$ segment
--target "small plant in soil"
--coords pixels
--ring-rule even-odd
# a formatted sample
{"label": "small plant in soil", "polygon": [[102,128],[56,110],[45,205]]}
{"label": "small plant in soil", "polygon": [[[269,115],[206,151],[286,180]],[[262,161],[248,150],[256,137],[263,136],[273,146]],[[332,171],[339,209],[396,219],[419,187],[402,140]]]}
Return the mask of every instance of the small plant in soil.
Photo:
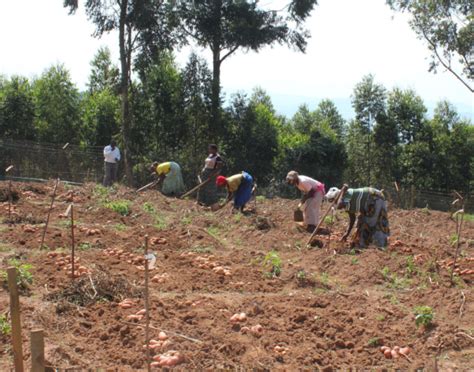
{"label": "small plant in soil", "polygon": [[3,335],[9,335],[11,332],[11,326],[7,319],[6,315],[1,315],[0,318],[0,333]]}
{"label": "small plant in soil", "polygon": [[359,260],[355,257],[354,256],[351,260],[351,264],[354,265],[355,265],[359,264]]}
{"label": "small plant in soil", "polygon": [[127,228],[128,227],[124,224],[118,224],[114,225],[114,228],[118,231],[125,231]]}
{"label": "small plant in soil", "polygon": [[78,249],[81,251],[86,251],[92,248],[92,244],[88,242],[83,242],[78,245]]}
{"label": "small plant in soil", "polygon": [[149,202],[146,202],[142,205],[142,209],[146,212],[152,214],[156,213],[156,211],[153,205]]}
{"label": "small plant in soil", "polygon": [[110,209],[118,213],[123,216],[126,216],[130,214],[130,202],[127,200],[117,200],[115,201],[109,202],[105,204],[105,207]]}
{"label": "small plant in soil", "polygon": [[390,271],[388,267],[384,267],[381,271],[382,277],[383,275],[384,280],[388,280],[389,278]]}
{"label": "small plant in soil", "polygon": [[196,246],[191,249],[191,251],[200,254],[209,254],[213,252],[214,248],[209,246],[201,247],[203,246]]}
{"label": "small plant in soil", "polygon": [[380,343],[379,339],[376,337],[372,338],[370,338],[368,342],[368,346],[373,347],[375,347],[379,345]]}
{"label": "small plant in soil", "polygon": [[410,277],[414,275],[416,271],[416,268],[413,256],[412,257],[411,255],[406,258],[406,269],[405,271],[406,275]]}
{"label": "small plant in soil", "polygon": [[256,196],[257,203],[258,202],[264,202],[266,200],[265,196],[261,195],[260,195]]}
{"label": "small plant in soil", "polygon": [[385,321],[385,315],[381,314],[379,314],[376,316],[376,320],[379,321]]}
{"label": "small plant in soil", "polygon": [[299,270],[296,275],[297,280],[300,281],[305,281],[307,277],[306,274],[307,273],[303,270]]}
{"label": "small plant in soil", "polygon": [[[17,268],[17,285],[20,291],[28,291],[29,287],[33,282],[33,275],[31,274],[32,264],[23,264],[19,261],[15,259],[8,260],[8,265]],[[3,285],[4,288],[8,288],[8,284],[7,273],[6,271],[0,271],[0,275],[2,279]]]}
{"label": "small plant in soil", "polygon": [[417,326],[424,326],[425,328],[431,325],[433,321],[434,317],[434,313],[432,308],[429,306],[418,306],[414,308],[415,322]]}
{"label": "small plant in soil", "polygon": [[281,269],[282,263],[281,259],[276,251],[272,250],[272,251],[268,252],[266,256],[264,257],[263,262],[263,266],[266,271],[264,274],[267,278],[279,277],[281,273]]}
{"label": "small plant in soil", "polygon": [[185,225],[186,226],[191,224],[192,222],[192,218],[189,216],[185,216],[183,217],[182,217],[181,221],[180,221],[182,225]]}

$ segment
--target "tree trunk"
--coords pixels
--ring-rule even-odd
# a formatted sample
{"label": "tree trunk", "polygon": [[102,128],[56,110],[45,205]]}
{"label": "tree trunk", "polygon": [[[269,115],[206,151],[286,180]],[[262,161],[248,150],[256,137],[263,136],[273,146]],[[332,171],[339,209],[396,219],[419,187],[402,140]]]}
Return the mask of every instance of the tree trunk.
{"label": "tree trunk", "polygon": [[214,47],[212,51],[213,53],[213,77],[212,81],[211,102],[211,120],[210,131],[209,136],[211,141],[217,142],[217,137],[219,132],[220,118],[220,69],[221,65],[220,56],[220,47]]}
{"label": "tree trunk", "polygon": [[121,78],[120,82],[121,92],[121,128],[123,144],[123,154],[125,173],[128,185],[133,187],[133,178],[131,156],[129,149],[130,127],[129,91],[129,72],[130,64],[128,60],[128,54],[126,48],[126,27],[127,5],[128,0],[122,0],[120,13],[119,34],[120,59],[121,65]]}

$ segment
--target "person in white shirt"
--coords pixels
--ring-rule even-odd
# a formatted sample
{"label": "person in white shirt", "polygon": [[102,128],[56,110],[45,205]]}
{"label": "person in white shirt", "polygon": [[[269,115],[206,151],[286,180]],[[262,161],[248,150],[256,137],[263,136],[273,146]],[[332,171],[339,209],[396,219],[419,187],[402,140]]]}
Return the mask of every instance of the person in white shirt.
{"label": "person in white shirt", "polygon": [[111,186],[117,181],[117,177],[118,163],[121,158],[120,152],[114,140],[112,140],[109,145],[105,147],[103,152],[104,156],[104,176],[103,185],[107,187]]}
{"label": "person in white shirt", "polygon": [[304,224],[308,232],[313,232],[319,222],[319,215],[323,197],[325,194],[325,187],[323,183],[306,176],[300,175],[295,171],[290,171],[287,176],[286,179],[288,183],[298,188],[302,193],[302,199],[297,208],[303,208]]}

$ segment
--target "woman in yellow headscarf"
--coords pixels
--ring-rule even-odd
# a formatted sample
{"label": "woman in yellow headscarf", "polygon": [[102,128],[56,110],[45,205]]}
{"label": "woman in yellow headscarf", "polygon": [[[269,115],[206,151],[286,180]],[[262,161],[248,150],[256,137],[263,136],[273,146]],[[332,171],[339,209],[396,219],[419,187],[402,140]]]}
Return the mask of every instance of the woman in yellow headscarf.
{"label": "woman in yellow headscarf", "polygon": [[180,166],[176,163],[171,161],[172,162],[164,162],[162,163],[154,162],[151,167],[151,170],[158,175],[162,186],[161,190],[163,194],[168,195],[172,195],[176,196],[184,193],[185,189],[184,183]]}

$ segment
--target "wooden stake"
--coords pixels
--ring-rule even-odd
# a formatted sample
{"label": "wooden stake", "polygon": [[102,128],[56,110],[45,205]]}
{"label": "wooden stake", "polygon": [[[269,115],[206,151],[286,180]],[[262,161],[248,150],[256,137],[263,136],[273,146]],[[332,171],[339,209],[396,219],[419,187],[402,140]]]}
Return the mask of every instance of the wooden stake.
{"label": "wooden stake", "polygon": [[329,213],[333,207],[333,206],[337,206],[340,200],[341,200],[345,193],[348,188],[349,187],[345,184],[344,184],[338,196],[329,207],[325,213],[321,218],[318,224],[311,235],[307,242],[306,247],[310,246],[312,240],[317,233],[318,230],[324,221],[325,218]]}
{"label": "wooden stake", "polygon": [[14,360],[15,372],[23,372],[23,357],[22,346],[21,329],[20,310],[20,306],[18,290],[16,278],[17,278],[17,269],[14,267],[10,267],[7,269],[8,277],[8,284],[10,296],[10,307],[12,330],[12,341]]}
{"label": "wooden stake", "polygon": [[47,217],[41,240],[40,249],[44,248],[43,247],[45,237],[49,222],[50,218],[51,212],[53,208],[54,203],[57,189],[59,182],[59,177],[56,181],[55,186],[53,190],[53,193],[50,206],[49,208]]}
{"label": "wooden stake", "polygon": [[44,334],[42,329],[31,330],[30,335],[31,359],[31,372],[45,372],[44,343]]}
{"label": "wooden stake", "polygon": [[71,250],[71,261],[72,267],[71,274],[72,280],[74,283],[75,277],[75,247],[74,228],[74,211],[73,204],[70,205],[71,226],[71,241],[72,245]]}
{"label": "wooden stake", "polygon": [[145,328],[146,348],[147,370],[149,372],[151,371],[151,362],[149,344],[150,339],[149,332],[150,325],[149,302],[149,268],[148,247],[148,243],[149,239],[147,234],[145,237],[145,289],[144,293],[145,299],[145,311],[146,311],[145,315],[146,323]]}
{"label": "wooden stake", "polygon": [[8,198],[9,202],[8,213],[8,217],[11,222],[11,213],[12,197],[12,193],[11,189],[12,185],[12,181],[10,179],[9,182],[9,187]]}

